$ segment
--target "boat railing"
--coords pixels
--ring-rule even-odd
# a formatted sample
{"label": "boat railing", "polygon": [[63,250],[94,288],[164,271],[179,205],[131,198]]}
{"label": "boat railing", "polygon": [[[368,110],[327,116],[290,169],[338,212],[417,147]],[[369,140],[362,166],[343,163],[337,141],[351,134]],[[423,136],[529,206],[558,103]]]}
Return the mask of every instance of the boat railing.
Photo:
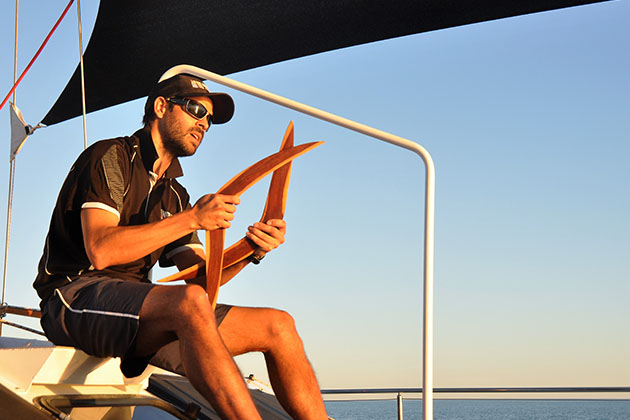
{"label": "boat railing", "polygon": [[41,311],[37,309],[32,308],[28,308],[10,305],[1,302],[0,307],[0,336],[2,336],[2,326],[5,325],[20,329],[39,335],[44,336],[42,332],[17,323],[11,322],[5,319],[7,314],[17,315],[34,318],[41,318]]}
{"label": "boat railing", "polygon": [[[605,386],[601,387],[458,387],[460,388],[451,387],[433,388],[433,394],[545,394],[598,393],[630,393],[630,386]],[[379,395],[395,394],[397,400],[398,420],[403,420],[403,394],[423,394],[423,388],[352,388],[347,389],[321,389],[322,395]]]}
{"label": "boat railing", "polygon": [[222,85],[227,87],[278,105],[367,136],[411,151],[418,155],[424,163],[425,172],[424,193],[425,202],[424,215],[424,248],[423,259],[424,263],[423,278],[423,322],[422,383],[425,390],[422,401],[423,408],[422,412],[423,420],[433,420],[432,392],[433,388],[433,346],[434,294],[434,233],[435,193],[435,168],[432,157],[424,147],[415,142],[336,115],[226,77],[192,65],[178,65],[166,71],[159,80],[161,81],[178,74],[190,74]]}

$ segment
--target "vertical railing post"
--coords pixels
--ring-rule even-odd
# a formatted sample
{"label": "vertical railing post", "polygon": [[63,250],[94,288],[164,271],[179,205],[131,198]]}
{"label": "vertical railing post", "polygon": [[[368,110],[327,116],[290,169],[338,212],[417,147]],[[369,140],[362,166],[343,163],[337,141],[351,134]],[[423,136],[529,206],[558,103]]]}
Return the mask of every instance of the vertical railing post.
{"label": "vertical railing post", "polygon": [[397,395],[398,415],[398,420],[403,420],[404,415],[403,410],[403,397],[401,393],[398,393]]}

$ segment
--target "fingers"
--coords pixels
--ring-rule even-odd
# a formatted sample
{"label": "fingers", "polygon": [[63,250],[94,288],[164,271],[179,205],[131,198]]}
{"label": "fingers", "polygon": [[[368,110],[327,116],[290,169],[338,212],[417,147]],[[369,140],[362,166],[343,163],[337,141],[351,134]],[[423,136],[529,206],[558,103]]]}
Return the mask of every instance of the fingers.
{"label": "fingers", "polygon": [[275,227],[279,229],[284,233],[286,233],[286,222],[282,219],[271,219],[266,222],[266,225]]}
{"label": "fingers", "polygon": [[[231,227],[231,221],[235,218],[236,206],[241,203],[238,195],[207,194],[199,199],[193,208],[195,212],[198,228],[207,230],[224,229]],[[246,236],[258,246],[261,251],[268,252],[276,248],[285,241],[286,223],[283,219],[272,219],[264,223],[257,222],[248,228]]]}
{"label": "fingers", "polygon": [[234,219],[236,210],[236,206],[240,203],[240,197],[233,195],[226,195],[216,194],[211,201],[211,208],[213,211],[213,218],[218,228],[229,228],[231,225],[230,221]]}
{"label": "fingers", "polygon": [[257,222],[248,228],[248,231],[245,236],[251,240],[261,249],[265,252],[268,252],[276,248],[285,241],[286,223],[280,219],[268,220],[266,223]]}
{"label": "fingers", "polygon": [[199,229],[213,230],[221,228],[229,228],[231,225],[230,221],[234,219],[234,214],[236,211],[236,207],[240,202],[240,197],[236,195],[209,194],[200,198],[197,202],[194,207],[196,211],[197,221]]}
{"label": "fingers", "polygon": [[236,205],[240,204],[240,197],[237,195],[212,194],[211,194],[206,194],[199,199],[196,204],[197,205],[204,203],[207,203],[213,200],[220,200],[223,202],[232,204]]}
{"label": "fingers", "polygon": [[237,195],[230,195],[216,194],[215,197],[221,197],[224,202],[236,205],[240,204],[240,197]]}

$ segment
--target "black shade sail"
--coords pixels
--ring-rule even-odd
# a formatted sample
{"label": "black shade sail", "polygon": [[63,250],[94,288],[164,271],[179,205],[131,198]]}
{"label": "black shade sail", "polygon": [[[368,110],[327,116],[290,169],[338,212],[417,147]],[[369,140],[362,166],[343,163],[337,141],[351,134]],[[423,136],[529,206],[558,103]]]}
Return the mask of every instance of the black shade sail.
{"label": "black shade sail", "polygon": [[[597,2],[601,0],[289,0],[108,0],[101,2],[92,35],[84,55],[87,112],[91,112],[145,96],[165,71],[176,64],[190,64],[224,75],[290,59],[360,44],[418,33],[525,14]],[[81,101],[80,72],[78,67],[69,82],[42,122],[51,125],[80,115],[82,111]]]}

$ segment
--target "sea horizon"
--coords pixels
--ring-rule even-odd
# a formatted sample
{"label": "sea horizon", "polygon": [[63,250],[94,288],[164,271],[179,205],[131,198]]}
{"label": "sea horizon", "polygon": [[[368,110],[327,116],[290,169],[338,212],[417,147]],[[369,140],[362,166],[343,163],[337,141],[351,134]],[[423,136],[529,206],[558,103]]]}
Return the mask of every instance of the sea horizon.
{"label": "sea horizon", "polygon": [[[434,399],[434,420],[600,420],[630,420],[630,399],[487,399]],[[336,420],[398,420],[397,400],[394,398],[381,400],[372,399],[368,400],[327,400],[326,405],[329,416]],[[409,420],[420,420],[422,415],[422,399],[408,398],[403,400],[403,418]]]}

